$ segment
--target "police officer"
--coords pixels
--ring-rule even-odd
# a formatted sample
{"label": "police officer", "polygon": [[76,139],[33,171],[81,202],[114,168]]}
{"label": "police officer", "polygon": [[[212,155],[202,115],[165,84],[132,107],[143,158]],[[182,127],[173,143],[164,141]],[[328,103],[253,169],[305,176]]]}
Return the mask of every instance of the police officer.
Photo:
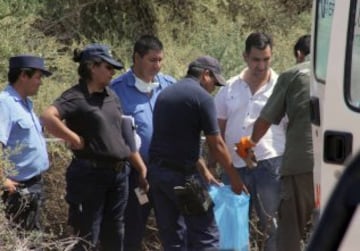
{"label": "police officer", "polygon": [[66,175],[67,186],[66,191],[66,200],[69,205],[69,223],[77,234],[89,242],[81,242],[76,246],[74,250],[87,250],[89,243],[94,247],[100,242],[102,249],[108,251],[114,250],[119,251],[123,250],[124,221],[123,217],[128,195],[128,173],[126,166],[126,161],[130,161],[133,167],[137,169],[140,187],[147,192],[148,186],[146,178],[146,167],[135,147],[129,146],[125,139],[129,137],[122,130],[122,111],[117,95],[107,87],[115,73],[114,69],[123,69],[122,65],[113,59],[107,46],[92,43],[82,50],[75,50],[73,60],[79,63],[78,72],[80,76],[79,83],[64,92],[43,114],[44,123],[49,132],[65,140],[73,151],[74,157],[67,170]]}
{"label": "police officer", "polygon": [[27,230],[31,230],[35,228],[40,229],[39,214],[43,198],[42,191],[42,179],[41,174],[49,168],[49,163],[46,145],[39,120],[33,109],[33,104],[29,97],[37,94],[43,76],[50,76],[51,74],[45,67],[43,58],[30,55],[19,55],[10,58],[9,63],[8,79],[9,83],[0,94],[0,142],[2,146],[3,156],[7,157],[9,168],[5,168],[6,164],[4,160],[0,169],[0,177],[4,179],[2,186],[4,190],[2,197],[6,207],[6,216]]}
{"label": "police officer", "polygon": [[205,212],[194,215],[185,214],[181,210],[181,202],[174,192],[175,187],[184,187],[187,177],[198,178],[196,164],[199,157],[200,135],[204,133],[210,151],[216,159],[222,165],[229,176],[231,185],[234,192],[239,194],[246,189],[232,164],[229,153],[221,136],[217,122],[214,102],[210,93],[215,89],[215,85],[224,85],[225,81],[221,74],[219,62],[215,58],[208,56],[204,56],[197,59],[189,65],[187,76],[175,84],[168,87],[160,93],[154,108],[153,121],[154,130],[149,152],[150,161],[148,178],[150,185],[150,190],[153,200],[157,223],[161,240],[165,251],[176,250],[219,250],[219,235],[213,212],[210,208]]}

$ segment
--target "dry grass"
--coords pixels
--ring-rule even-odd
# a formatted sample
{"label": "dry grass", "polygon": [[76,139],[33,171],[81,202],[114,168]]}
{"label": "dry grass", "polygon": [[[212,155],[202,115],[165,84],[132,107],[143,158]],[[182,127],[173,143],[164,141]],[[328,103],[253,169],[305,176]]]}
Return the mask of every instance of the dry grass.
{"label": "dry grass", "polygon": [[[69,250],[78,241],[72,235],[71,229],[67,224],[67,204],[64,199],[65,191],[65,171],[68,165],[70,158],[70,153],[61,142],[49,144],[50,156],[52,164],[49,171],[45,173],[44,179],[46,199],[42,217],[45,229],[45,233],[31,232],[33,233],[25,233],[21,231],[14,230],[7,222],[2,213],[0,213],[0,221],[2,224],[0,227],[0,246],[2,251],[27,251],[32,247],[43,248],[43,250]],[[142,251],[158,251],[162,250],[154,215],[152,212],[146,227],[145,237],[142,244]],[[259,251],[263,250],[266,235],[260,231],[258,218],[253,212],[249,228],[250,234],[249,247],[250,251]],[[219,168],[216,173],[221,176],[221,171]]]}

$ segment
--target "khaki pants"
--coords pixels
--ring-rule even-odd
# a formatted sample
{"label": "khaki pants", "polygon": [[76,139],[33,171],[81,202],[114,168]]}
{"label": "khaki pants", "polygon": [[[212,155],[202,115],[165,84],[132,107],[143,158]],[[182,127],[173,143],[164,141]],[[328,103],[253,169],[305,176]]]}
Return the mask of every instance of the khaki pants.
{"label": "khaki pants", "polygon": [[301,251],[300,242],[305,237],[306,231],[306,226],[310,220],[314,207],[314,205],[313,172],[290,176],[283,176],[281,179],[281,193],[280,204],[278,212],[279,220],[278,224],[277,247],[277,251]]}

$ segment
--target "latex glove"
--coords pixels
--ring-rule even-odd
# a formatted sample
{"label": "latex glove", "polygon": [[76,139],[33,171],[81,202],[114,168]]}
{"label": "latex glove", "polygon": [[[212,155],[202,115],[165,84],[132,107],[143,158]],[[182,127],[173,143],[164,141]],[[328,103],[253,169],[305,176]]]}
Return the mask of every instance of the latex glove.
{"label": "latex glove", "polygon": [[242,137],[239,142],[235,144],[236,148],[236,151],[239,156],[244,159],[247,158],[251,149],[257,145],[251,140],[249,136],[244,136],[246,137]]}
{"label": "latex glove", "polygon": [[257,162],[253,149],[256,145],[250,138],[249,136],[245,136],[240,139],[239,143],[235,144],[236,152],[245,162],[249,168],[252,168],[256,166]]}

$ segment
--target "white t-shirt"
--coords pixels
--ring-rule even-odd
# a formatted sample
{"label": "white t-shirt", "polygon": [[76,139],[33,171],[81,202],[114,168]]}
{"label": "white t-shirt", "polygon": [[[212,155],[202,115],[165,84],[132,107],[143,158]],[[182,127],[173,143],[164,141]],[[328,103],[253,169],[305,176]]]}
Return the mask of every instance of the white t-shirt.
{"label": "white t-shirt", "polygon": [[[246,68],[238,75],[233,77],[227,81],[227,85],[221,88],[215,97],[215,103],[217,111],[217,115],[218,119],[226,120],[225,137],[225,141],[232,157],[233,163],[235,167],[245,167],[246,165],[244,161],[238,156],[234,148],[236,142],[237,144],[242,136],[250,136],[252,132],[254,123],[258,117],[261,111],[271,94],[276,83],[278,75],[272,70],[269,82],[262,86],[253,96],[247,83],[242,79]],[[263,160],[283,155],[285,144],[285,134],[287,122],[284,120],[278,125],[272,125],[262,139],[258,143],[254,149],[257,160]]]}

